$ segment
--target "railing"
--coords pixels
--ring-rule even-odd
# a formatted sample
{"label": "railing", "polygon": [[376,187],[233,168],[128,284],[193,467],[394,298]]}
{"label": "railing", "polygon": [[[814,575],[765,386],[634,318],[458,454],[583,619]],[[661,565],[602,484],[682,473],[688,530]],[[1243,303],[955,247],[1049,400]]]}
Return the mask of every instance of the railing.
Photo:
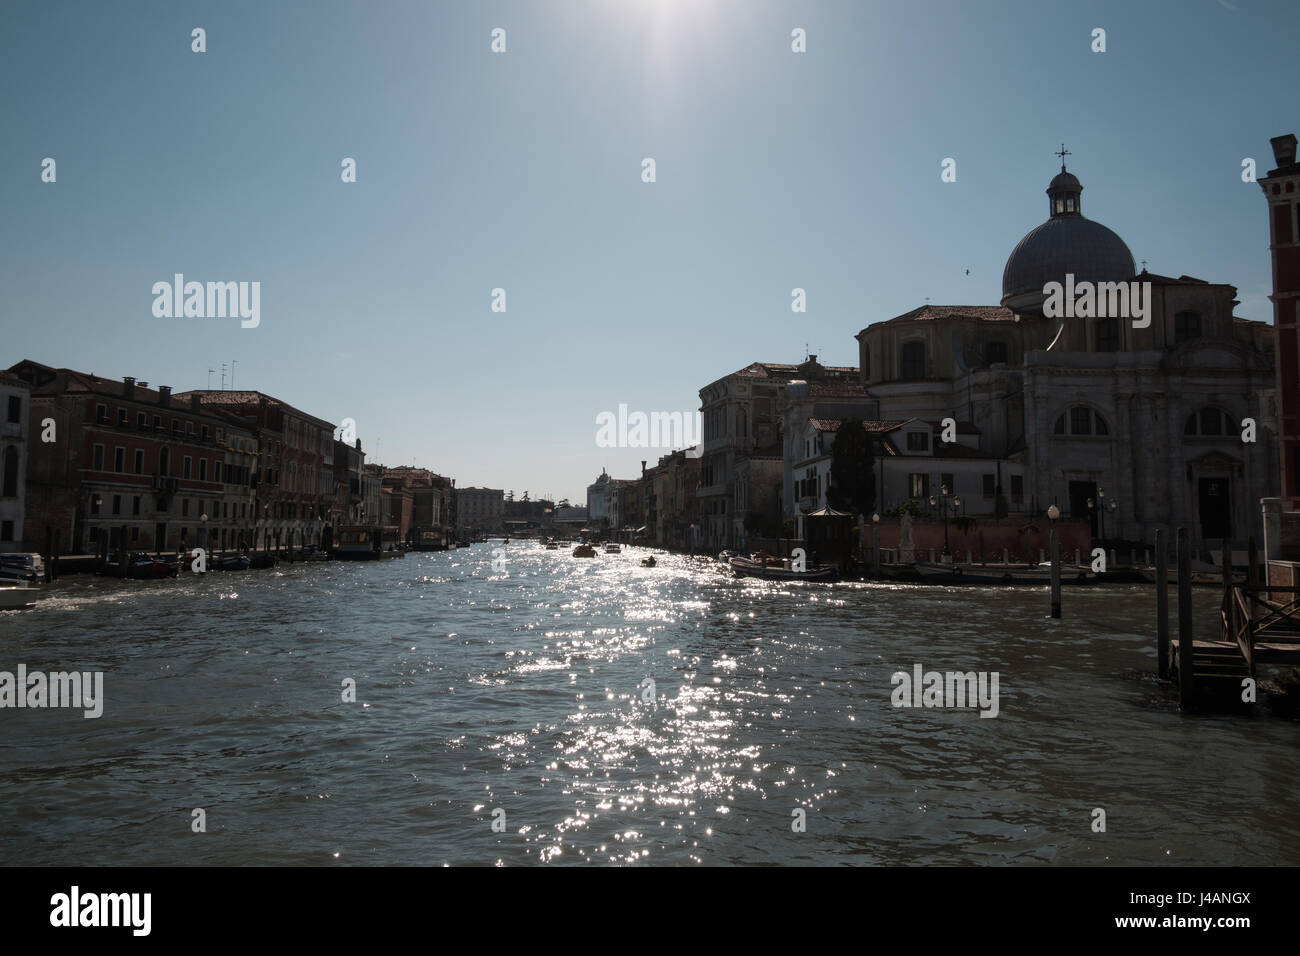
{"label": "railing", "polygon": [[[1221,610],[1225,638],[1237,644],[1252,675],[1255,673],[1255,645],[1262,642],[1292,644],[1300,644],[1300,587],[1269,584],[1255,585],[1235,585],[1226,591]],[[1286,601],[1274,601],[1272,594],[1288,595]]]}

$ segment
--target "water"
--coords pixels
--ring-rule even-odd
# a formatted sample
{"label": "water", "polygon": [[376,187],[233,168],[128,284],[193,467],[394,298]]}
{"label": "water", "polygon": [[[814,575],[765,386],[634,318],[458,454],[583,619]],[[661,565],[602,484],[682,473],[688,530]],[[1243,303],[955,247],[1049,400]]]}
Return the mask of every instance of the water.
{"label": "water", "polygon": [[[313,564],[147,583],[69,576],[34,611],[0,614],[0,670],[104,670],[106,705],[97,721],[76,710],[0,710],[0,862],[8,864],[192,864],[259,865],[608,863],[623,864],[1279,864],[1300,862],[1300,756],[1296,722],[1273,716],[1184,716],[1154,675],[1154,600],[1150,588],[1066,589],[1064,620],[1050,621],[1044,591],[770,583],[729,579],[712,563],[662,555],[658,569],[640,569],[638,548],[586,560],[520,543],[509,545],[506,574],[492,571],[493,545],[372,564]],[[918,663],[936,670],[999,671],[1001,698],[996,720],[969,709],[894,709],[890,674]],[[1197,591],[1198,621],[1213,623],[1217,591]],[[356,680],[357,703],[342,702],[343,679]],[[205,810],[207,833],[191,832],[193,809]],[[1091,831],[1096,807],[1106,811],[1106,833]],[[794,809],[806,811],[806,832],[793,832]],[[496,809],[504,811],[505,833],[491,829]]]}

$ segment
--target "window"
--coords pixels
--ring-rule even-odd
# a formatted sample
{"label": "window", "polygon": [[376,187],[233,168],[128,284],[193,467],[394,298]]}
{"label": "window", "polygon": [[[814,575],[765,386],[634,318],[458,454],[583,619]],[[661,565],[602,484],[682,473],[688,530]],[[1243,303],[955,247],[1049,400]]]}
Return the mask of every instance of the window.
{"label": "window", "polygon": [[1096,330],[1097,340],[1097,352],[1117,352],[1119,348],[1119,322],[1117,318],[1111,317],[1098,319]]}
{"label": "window", "polygon": [[1022,475],[1013,474],[1011,477],[1011,497],[1013,502],[1018,503],[1022,502],[1024,497],[1024,481]]}
{"label": "window", "polygon": [[121,473],[125,471],[125,448],[119,446],[115,448],[114,459],[114,472]]}
{"label": "window", "polygon": [[7,423],[21,423],[22,403],[21,396],[15,395],[8,396],[7,419]]}
{"label": "window", "polygon": [[189,499],[185,499],[181,499],[182,509],[182,517],[188,517],[189,513]]}
{"label": "window", "polygon": [[982,475],[982,485],[983,497],[987,499],[992,499],[995,495],[995,475],[990,473]]}
{"label": "window", "polygon": [[104,446],[99,444],[94,444],[92,454],[92,470],[102,471],[104,462]]}
{"label": "window", "polygon": [[995,340],[987,343],[985,347],[986,359],[988,364],[1002,363],[1005,364],[1008,359],[1007,342]]}
{"label": "window", "polygon": [[127,409],[118,407],[117,412],[117,425],[120,427],[124,427],[127,425],[128,415]]}
{"label": "window", "polygon": [[134,451],[134,474],[144,474],[144,451],[138,449]]}
{"label": "window", "polygon": [[139,532],[140,530],[138,526],[132,526],[131,531],[131,543],[138,543],[139,539]]}
{"label": "window", "polygon": [[1191,415],[1187,420],[1184,431],[1184,436],[1197,436],[1208,437],[1231,436],[1235,435],[1237,426],[1231,416],[1220,409],[1207,407]]}
{"label": "window", "polygon": [[159,415],[152,415],[152,426],[154,430],[159,430],[161,427],[161,419]]}
{"label": "window", "polygon": [[113,495],[112,500],[112,515],[117,516],[121,514],[121,495]]}
{"label": "window", "polygon": [[901,352],[901,378],[905,380],[919,380],[925,378],[925,348],[924,343],[917,341],[904,343]]}
{"label": "window", "polygon": [[929,494],[929,489],[928,474],[918,473],[913,473],[909,475],[909,493],[911,498],[928,498]]}
{"label": "window", "polygon": [[929,450],[930,445],[929,443],[930,435],[925,432],[914,432],[908,432],[907,438],[908,440],[908,450],[921,452]]}
{"label": "window", "polygon": [[170,471],[170,453],[168,448],[164,447],[159,451],[159,474],[165,476],[169,475]]}
{"label": "window", "polygon": [[199,466],[198,477],[200,481],[207,481],[207,468],[208,460],[205,458],[199,458]]}
{"label": "window", "polygon": [[181,434],[181,424],[179,420],[172,419],[172,431],[174,436],[179,437]]}
{"label": "window", "polygon": [[3,467],[3,481],[0,496],[7,497],[18,497],[18,452],[15,446],[11,445],[5,449]]}
{"label": "window", "polygon": [[192,468],[192,460],[191,456],[184,456],[183,463],[183,470],[182,477],[188,480],[191,476]]}
{"label": "window", "polygon": [[137,415],[136,424],[138,429],[143,429],[146,427],[147,419],[146,413],[140,411]]}
{"label": "window", "polygon": [[952,473],[944,473],[940,475],[940,484],[942,489],[946,489],[949,494],[956,494],[955,487],[954,477]]}
{"label": "window", "polygon": [[1199,314],[1194,312],[1180,312],[1175,315],[1175,345],[1179,345],[1201,336],[1201,319]]}
{"label": "window", "polygon": [[201,426],[201,439],[206,442],[209,437],[209,426],[205,424]]}
{"label": "window", "polygon": [[1067,435],[1082,436],[1091,435],[1104,436],[1109,434],[1109,428],[1102,416],[1086,406],[1074,406],[1057,418],[1053,430],[1053,435]]}
{"label": "window", "polygon": [[105,404],[97,404],[95,408],[96,414],[96,422],[101,423],[107,423],[108,419],[107,408]]}
{"label": "window", "polygon": [[213,481],[219,483],[222,481],[222,463],[219,459],[213,462]]}
{"label": "window", "polygon": [[141,515],[141,496],[133,496],[132,503],[132,513],[135,517]]}

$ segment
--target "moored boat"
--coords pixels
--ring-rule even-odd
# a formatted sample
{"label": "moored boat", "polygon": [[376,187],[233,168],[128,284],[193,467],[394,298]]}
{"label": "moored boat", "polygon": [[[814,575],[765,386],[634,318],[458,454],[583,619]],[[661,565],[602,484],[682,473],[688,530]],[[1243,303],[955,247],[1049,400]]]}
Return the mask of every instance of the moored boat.
{"label": "moored boat", "polygon": [[[914,569],[924,583],[959,585],[1002,586],[1038,586],[1050,584],[1051,567],[1041,566],[1032,567],[963,565],[943,563],[915,562]],[[1089,570],[1083,567],[1062,565],[1061,570],[1061,581],[1063,585],[1085,584],[1094,579]]]}
{"label": "moored boat", "polygon": [[604,553],[609,554],[621,554],[621,545],[615,542],[610,542],[605,544],[604,549]]}
{"label": "moored boat", "polygon": [[587,558],[596,556],[596,551],[591,545],[583,543],[573,549],[572,556]]}
{"label": "moored boat", "polygon": [[794,569],[788,559],[783,559],[763,553],[758,553],[750,558],[732,557],[729,562],[732,571],[738,576],[747,576],[773,580],[796,580],[818,582],[830,582],[839,579],[838,571],[832,567],[812,567],[801,570]]}
{"label": "moored boat", "polygon": [[18,610],[31,608],[35,606],[36,601],[43,595],[39,587],[26,584],[4,582],[0,584],[0,611]]}
{"label": "moored boat", "polygon": [[[144,552],[134,552],[128,556],[125,577],[136,579],[152,579],[178,575],[178,568],[176,564],[153,557]],[[110,576],[121,576],[121,569],[117,559],[113,558],[106,562],[101,573]]]}

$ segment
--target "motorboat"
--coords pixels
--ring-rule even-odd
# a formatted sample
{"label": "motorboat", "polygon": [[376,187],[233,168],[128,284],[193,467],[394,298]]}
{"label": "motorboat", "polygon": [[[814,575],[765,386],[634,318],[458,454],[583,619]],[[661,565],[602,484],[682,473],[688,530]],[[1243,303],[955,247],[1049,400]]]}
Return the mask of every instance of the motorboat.
{"label": "motorboat", "polygon": [[559,544],[554,541],[548,541],[545,546],[546,550],[559,550]]}
{"label": "motorboat", "polygon": [[788,559],[783,559],[761,552],[749,558],[739,557],[732,557],[729,562],[730,567],[737,576],[747,576],[775,580],[797,580],[817,582],[826,582],[838,580],[838,570],[832,567],[810,567],[803,570],[796,570]]}
{"label": "motorboat", "polygon": [[651,555],[641,559],[640,566],[648,568],[653,568],[657,566],[656,558],[652,555]]}
{"label": "motorboat", "polygon": [[615,542],[610,542],[605,544],[604,549],[604,553],[609,554],[621,554],[621,545]]}
{"label": "motorboat", "polygon": [[[1006,566],[960,565],[953,563],[916,562],[914,568],[924,583],[956,585],[1008,586],[1041,585],[1050,584],[1051,576],[1050,565],[1022,566]],[[1061,581],[1062,585],[1086,584],[1096,579],[1086,567],[1061,565]]]}
{"label": "motorboat", "polygon": [[582,543],[573,549],[572,556],[577,557],[590,558],[596,556],[596,551],[590,544]]}
{"label": "motorboat", "polygon": [[42,593],[39,587],[26,584],[3,582],[0,586],[0,611],[28,609],[34,607],[37,600],[41,597]]}
{"label": "motorboat", "polygon": [[222,571],[241,571],[249,569],[251,565],[251,559],[243,555],[218,556],[212,563],[212,569]]}
{"label": "motorboat", "polygon": [[125,576],[121,574],[121,568],[116,558],[111,559],[105,563],[102,573],[109,576],[123,576],[134,579],[152,579],[178,575],[178,568],[176,564],[154,557],[144,552],[133,552],[128,556]]}
{"label": "motorboat", "polygon": [[45,568],[42,556],[36,553],[2,553],[0,557],[0,583],[11,582],[17,582],[38,583],[44,579]]}

